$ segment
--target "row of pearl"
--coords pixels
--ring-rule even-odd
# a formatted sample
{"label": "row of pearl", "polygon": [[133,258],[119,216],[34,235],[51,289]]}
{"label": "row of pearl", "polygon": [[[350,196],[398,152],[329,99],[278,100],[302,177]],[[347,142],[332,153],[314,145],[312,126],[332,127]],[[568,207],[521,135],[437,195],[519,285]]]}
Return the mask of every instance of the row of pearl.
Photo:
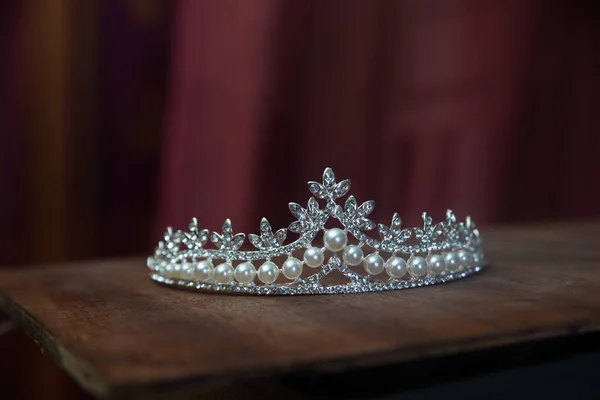
{"label": "row of pearl", "polygon": [[[365,257],[361,246],[347,245],[347,233],[337,227],[326,231],[323,238],[325,248],[333,252],[342,251],[342,257],[346,265],[356,266],[362,263],[366,272],[370,275],[379,275],[385,269],[391,278],[402,278],[407,272],[414,277],[422,277],[429,273],[435,275],[447,272],[456,272],[462,267],[469,267],[481,264],[482,256],[479,252],[473,253],[463,249],[440,254],[430,254],[426,258],[412,255],[408,261],[394,255],[386,261],[376,252]],[[324,257],[321,249],[314,247],[305,250],[304,261],[309,267],[317,267],[321,265]]]}
{"label": "row of pearl", "polygon": [[[365,257],[361,247],[354,245],[347,245],[347,233],[337,227],[326,231],[324,238],[324,247],[334,253],[343,250],[342,255],[345,265],[356,266],[362,263],[366,273],[372,276],[381,274],[385,269],[388,275],[393,278],[403,278],[407,273],[414,277],[419,278],[428,274],[437,275],[447,272],[457,272],[462,267],[469,267],[481,264],[482,256],[479,252],[472,253],[464,249],[440,254],[430,254],[426,258],[412,255],[407,261],[397,256],[392,256],[386,261],[377,253],[373,253]],[[229,284],[233,283],[234,279],[241,284],[248,284],[254,281],[255,277],[265,284],[272,284],[278,279],[280,272],[279,267],[271,261],[264,262],[257,270],[252,263],[248,261],[241,263],[234,268],[230,262],[225,262],[214,267],[212,260],[202,260],[195,265],[189,262],[182,266],[183,274],[203,282],[213,280],[218,283]],[[289,257],[282,265],[281,272],[287,279],[294,280],[299,278],[302,273],[304,264],[311,268],[318,268],[322,266],[324,261],[324,250],[316,246],[305,249],[303,262],[294,257]]]}

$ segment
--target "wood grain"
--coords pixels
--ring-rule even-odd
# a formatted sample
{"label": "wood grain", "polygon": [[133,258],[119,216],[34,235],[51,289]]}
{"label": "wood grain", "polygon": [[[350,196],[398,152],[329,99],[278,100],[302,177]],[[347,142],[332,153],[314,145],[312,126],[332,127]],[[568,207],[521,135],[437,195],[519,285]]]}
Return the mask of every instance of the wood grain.
{"label": "wood grain", "polygon": [[357,367],[396,363],[547,338],[600,330],[600,222],[577,222],[500,229],[485,233],[488,258],[492,265],[482,274],[457,282],[432,287],[393,292],[352,295],[282,297],[261,297],[205,294],[175,290],[150,282],[142,259],[113,260],[71,264],[52,268],[40,268],[3,271],[0,275],[1,304],[75,379],[97,395],[114,394],[125,388],[132,389],[189,382],[212,382],[270,376],[288,371],[339,371]]}

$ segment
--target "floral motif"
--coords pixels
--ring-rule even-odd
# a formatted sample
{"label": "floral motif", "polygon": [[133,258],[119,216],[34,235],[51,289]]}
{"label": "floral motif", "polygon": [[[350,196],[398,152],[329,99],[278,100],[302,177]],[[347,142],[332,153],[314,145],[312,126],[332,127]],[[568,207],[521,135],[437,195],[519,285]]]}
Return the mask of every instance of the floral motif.
{"label": "floral motif", "polygon": [[210,239],[219,249],[224,250],[237,250],[243,244],[245,237],[244,233],[233,234],[232,226],[230,219],[226,219],[223,225],[222,230],[222,234],[218,234],[217,232],[212,232]]}
{"label": "floral motif", "polygon": [[164,241],[168,250],[169,251],[174,252],[178,251],[183,239],[183,233],[181,230],[173,231],[172,227],[167,227],[167,228],[164,234]]}
{"label": "floral motif", "polygon": [[203,247],[208,240],[209,234],[209,230],[207,229],[199,230],[197,218],[193,218],[189,225],[189,232],[184,232],[183,243],[190,249],[198,249]]}
{"label": "floral motif", "polygon": [[324,224],[329,215],[328,214],[327,210],[321,210],[317,201],[314,197],[311,197],[308,202],[306,210],[301,205],[292,202],[288,205],[291,212],[298,220],[291,223],[288,228],[291,231],[297,233],[301,233],[314,228],[314,226]]}
{"label": "floral motif", "polygon": [[378,232],[382,240],[382,246],[387,247],[391,247],[395,245],[401,244],[407,241],[411,237],[412,231],[410,228],[402,229],[402,221],[400,216],[398,213],[394,213],[391,223],[389,227],[383,224],[378,224]]}
{"label": "floral motif", "polygon": [[446,215],[446,221],[440,223],[442,229],[445,237],[450,241],[457,242],[460,238],[460,232],[457,228],[457,219],[455,215],[452,210],[447,210]]}
{"label": "floral motif", "polygon": [[330,168],[326,168],[323,174],[322,184],[310,180],[308,183],[309,190],[316,196],[321,199],[336,199],[345,196],[351,188],[351,181],[347,179],[337,183],[335,177],[333,170]]}
{"label": "floral motif", "polygon": [[363,203],[359,206],[354,196],[349,196],[345,203],[344,207],[338,206],[336,210],[336,214],[348,229],[354,229],[366,231],[371,230],[375,228],[375,223],[367,217],[374,209],[374,201],[370,200]]}
{"label": "floral motif", "polygon": [[251,244],[256,248],[260,250],[265,250],[271,248],[280,247],[285,240],[287,231],[285,228],[280,229],[274,233],[270,224],[266,218],[262,218],[260,225],[260,236],[253,234],[249,234],[248,237]]}
{"label": "floral motif", "polygon": [[438,224],[433,225],[432,219],[425,211],[422,215],[423,221],[423,228],[414,228],[415,236],[422,243],[426,245],[434,242],[442,233],[442,227]]}

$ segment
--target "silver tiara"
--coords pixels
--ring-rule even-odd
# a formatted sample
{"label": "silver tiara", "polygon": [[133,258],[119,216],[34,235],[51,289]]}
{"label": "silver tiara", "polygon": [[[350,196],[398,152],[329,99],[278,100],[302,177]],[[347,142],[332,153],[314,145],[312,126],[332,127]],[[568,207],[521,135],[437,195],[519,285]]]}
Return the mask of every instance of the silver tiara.
{"label": "silver tiara", "polygon": [[[246,237],[244,233],[234,233],[229,218],[225,222],[220,233],[199,228],[197,218],[192,219],[188,232],[176,231],[169,227],[147,263],[154,281],[173,286],[211,292],[228,292],[244,294],[279,295],[355,293],[405,289],[442,283],[462,278],[479,271],[486,265],[481,236],[470,217],[459,223],[454,213],[448,209],[445,221],[435,224],[427,213],[423,213],[423,227],[403,228],[400,216],[395,212],[389,225],[375,223],[368,217],[374,209],[374,201],[370,200],[359,205],[355,197],[350,195],[341,206],[336,200],[346,196],[351,186],[350,180],[336,181],[333,170],[328,168],[324,170],[322,183],[308,182],[309,191],[315,196],[309,199],[306,208],[296,203],[289,203],[289,208],[296,220],[287,227],[274,231],[266,218],[260,221],[260,234],[248,234],[247,238],[253,249],[243,248]],[[337,219],[339,227],[326,228],[327,223]],[[378,237],[366,233],[377,228]],[[297,237],[291,241],[288,232],[294,233]],[[204,247],[210,240],[215,248]],[[324,208],[317,199],[325,202]]]}

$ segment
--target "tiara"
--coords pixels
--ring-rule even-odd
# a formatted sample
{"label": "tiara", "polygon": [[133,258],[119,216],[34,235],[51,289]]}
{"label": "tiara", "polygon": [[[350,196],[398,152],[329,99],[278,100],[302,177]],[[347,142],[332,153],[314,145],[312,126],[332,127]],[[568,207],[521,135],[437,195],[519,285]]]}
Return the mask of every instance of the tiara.
{"label": "tiara", "polygon": [[[486,265],[480,234],[470,216],[460,223],[451,209],[446,212],[446,220],[435,224],[427,213],[422,213],[423,227],[403,228],[399,213],[394,214],[389,225],[375,223],[368,217],[374,209],[374,201],[370,200],[360,204],[351,194],[342,205],[335,201],[347,195],[351,186],[350,180],[336,181],[333,169],[325,168],[322,183],[310,181],[307,186],[314,196],[309,199],[306,208],[296,203],[289,203],[289,209],[296,219],[288,227],[274,231],[266,218],[260,221],[260,234],[250,234],[246,236],[253,249],[243,250],[246,237],[245,233],[234,233],[230,219],[226,220],[220,233],[199,228],[197,218],[192,218],[188,232],[176,231],[169,227],[147,263],[153,281],[172,286],[211,292],[228,292],[244,294],[279,295],[358,293],[405,289],[442,283],[460,279],[479,271]],[[211,249],[204,246],[210,241],[215,246]],[[339,226],[326,228],[328,221]],[[298,236],[290,241],[289,231]],[[376,228],[378,235],[368,235]]]}

